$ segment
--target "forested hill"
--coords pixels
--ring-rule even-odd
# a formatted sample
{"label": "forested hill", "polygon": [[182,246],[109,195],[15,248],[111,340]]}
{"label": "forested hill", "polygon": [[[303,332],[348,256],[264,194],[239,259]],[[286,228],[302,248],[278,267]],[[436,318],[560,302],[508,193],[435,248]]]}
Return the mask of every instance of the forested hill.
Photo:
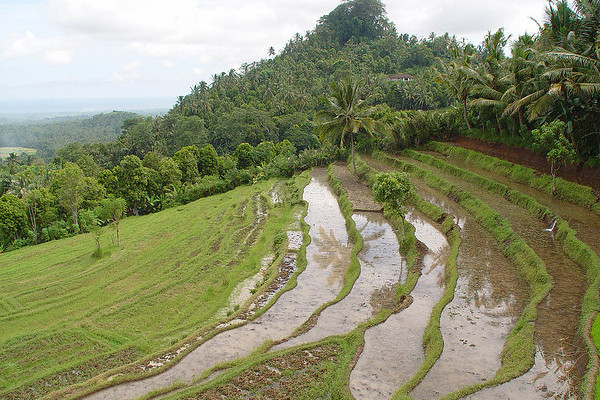
{"label": "forested hill", "polygon": [[137,114],[128,112],[114,111],[109,113],[100,114],[85,118],[78,118],[31,124],[12,124],[0,125],[0,147],[29,147],[37,149],[44,156],[53,156],[56,151],[73,142],[88,143],[105,143],[115,141],[121,133],[121,128],[126,120],[137,118]]}
{"label": "forested hill", "polygon": [[[211,143],[219,153],[232,152],[239,144],[245,142],[256,145],[263,141],[277,142],[288,138],[299,150],[317,144],[313,135],[312,116],[324,106],[324,95],[329,93],[329,85],[348,75],[354,75],[367,79],[371,104],[386,104],[395,109],[431,109],[446,106],[452,101],[442,86],[437,84],[433,67],[437,58],[450,59],[451,49],[464,45],[448,35],[438,36],[432,35],[426,39],[397,33],[396,27],[386,17],[384,6],[377,0],[353,0],[344,2],[331,12],[320,19],[314,29],[303,34],[297,33],[278,54],[271,47],[268,57],[259,61],[243,64],[240,69],[213,75],[210,83],[201,82],[193,86],[189,94],[182,96],[166,116],[153,119],[142,119],[125,127],[121,143],[133,154],[143,157],[151,149],[170,156],[183,146],[194,145],[201,147]],[[415,80],[401,84],[389,81],[388,76],[398,73],[411,74]]]}

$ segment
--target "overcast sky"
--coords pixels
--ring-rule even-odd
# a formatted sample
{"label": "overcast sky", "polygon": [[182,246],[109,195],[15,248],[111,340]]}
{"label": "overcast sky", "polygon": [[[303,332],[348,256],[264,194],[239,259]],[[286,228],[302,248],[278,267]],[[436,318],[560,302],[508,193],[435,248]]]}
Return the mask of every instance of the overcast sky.
{"label": "overcast sky", "polygon": [[[340,4],[339,0],[0,0],[0,100],[10,99],[172,97],[187,94],[191,86],[202,80],[210,82],[210,76],[267,56],[270,45],[279,51],[296,32],[303,33],[314,28],[317,20]],[[389,19],[395,23],[398,31],[424,37],[433,32],[440,34],[447,32],[479,44],[487,31],[503,27],[514,37],[525,32],[536,33],[537,27],[530,17],[542,22],[547,0],[422,0],[416,1],[384,0]]]}

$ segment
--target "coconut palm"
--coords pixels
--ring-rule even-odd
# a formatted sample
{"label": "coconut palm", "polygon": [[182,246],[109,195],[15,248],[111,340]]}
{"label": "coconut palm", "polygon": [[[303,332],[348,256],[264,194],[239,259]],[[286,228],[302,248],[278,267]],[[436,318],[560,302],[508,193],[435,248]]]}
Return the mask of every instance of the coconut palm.
{"label": "coconut palm", "polygon": [[468,118],[467,102],[473,83],[478,80],[478,73],[472,68],[470,55],[466,53],[460,58],[457,51],[455,51],[455,59],[447,64],[440,60],[442,67],[438,72],[437,81],[446,85],[449,93],[459,101],[462,107],[463,115],[465,122],[469,130],[473,129]]}
{"label": "coconut palm", "polygon": [[355,174],[357,173],[354,156],[354,140],[356,135],[361,131],[371,136],[376,132],[382,132],[386,130],[386,125],[377,122],[370,116],[374,108],[367,106],[364,99],[360,99],[360,92],[364,84],[362,80],[357,79],[353,77],[348,77],[340,82],[332,84],[332,93],[328,99],[328,108],[318,113],[316,118],[317,124],[317,130],[322,140],[328,139],[335,143],[339,141],[340,147],[343,147],[346,136],[349,136],[351,148],[352,162]]}

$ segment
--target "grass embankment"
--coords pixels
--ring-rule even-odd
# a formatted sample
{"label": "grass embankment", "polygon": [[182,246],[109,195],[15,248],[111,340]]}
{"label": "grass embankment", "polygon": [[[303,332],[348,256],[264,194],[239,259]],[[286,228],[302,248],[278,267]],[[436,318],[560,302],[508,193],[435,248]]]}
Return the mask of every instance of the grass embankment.
{"label": "grass embankment", "polygon": [[[230,293],[239,282],[259,271],[261,258],[273,250],[273,238],[293,220],[298,211],[286,205],[268,210],[268,218],[256,226],[257,207],[267,207],[268,202],[264,196],[274,182],[270,181],[253,186],[240,187],[232,191],[148,216],[127,218],[120,223],[121,247],[111,245],[110,228],[104,228],[101,241],[105,256],[98,260],[91,256],[96,244],[91,235],[82,235],[0,255],[0,323],[3,328],[0,332],[0,397],[7,399],[34,399],[53,394],[69,385],[78,384],[78,393],[87,392],[96,387],[106,385],[108,376],[120,374],[111,384],[143,375],[141,364],[189,343],[218,323],[213,315],[227,302]],[[295,179],[294,185],[297,189],[309,181],[305,175]],[[56,396],[63,398],[69,396],[68,391]]]}
{"label": "grass embankment", "polygon": [[[503,184],[481,176],[473,172],[462,169],[429,155],[407,150],[405,154],[418,160],[433,166],[460,178],[476,184],[481,187],[500,196],[525,209],[534,216],[544,220],[547,224],[557,219],[556,230],[556,237],[566,255],[579,265],[583,267],[586,272],[587,287],[583,300],[580,330],[585,338],[590,358],[589,372],[586,378],[585,392],[589,399],[595,385],[596,397],[600,398],[600,379],[598,379],[598,349],[600,349],[600,319],[596,316],[600,310],[600,257],[587,245],[577,238],[576,231],[569,226],[567,221],[560,218],[549,208],[540,204],[533,198],[514,190]],[[491,165],[495,165],[495,161],[488,156],[480,154],[470,150],[456,148],[462,159],[469,159],[471,164],[487,169]],[[524,179],[520,172],[525,168],[508,162],[514,171],[505,164],[503,174],[509,177],[518,176]],[[535,188],[535,182],[524,182],[519,181]],[[445,148],[447,145],[433,144],[438,148]],[[583,186],[564,181],[564,184],[575,185],[581,188]],[[535,180],[542,179],[534,175]],[[591,344],[590,337],[594,340]],[[579,192],[585,193],[583,189]]]}
{"label": "grass embankment", "polygon": [[515,234],[510,225],[504,218],[473,195],[460,189],[430,172],[417,166],[402,161],[379,152],[375,152],[374,157],[400,170],[413,174],[433,188],[448,196],[472,214],[479,223],[494,237],[504,255],[510,260],[527,282],[529,287],[529,303],[525,306],[521,316],[507,337],[501,355],[501,367],[492,379],[466,387],[442,397],[446,399],[456,399],[478,391],[486,387],[491,387],[508,381],[522,374],[531,368],[534,362],[535,348],[533,339],[534,331],[533,324],[537,316],[537,306],[547,295],[552,285],[551,279],[546,270],[543,262],[525,242]]}
{"label": "grass embankment", "polygon": [[[441,314],[446,305],[450,303],[454,296],[458,275],[456,262],[461,242],[461,235],[459,227],[455,224],[452,216],[446,214],[437,206],[427,202],[415,192],[411,201],[414,207],[439,224],[442,231],[447,238],[450,248],[445,267],[445,286],[442,296],[432,309],[428,324],[423,335],[423,344],[425,359],[418,371],[395,393],[392,399],[401,399],[410,398],[408,394],[419,384],[441,355],[444,346],[440,326]],[[365,178],[372,187],[377,177],[378,172],[367,165],[364,161],[357,158],[357,167],[359,174]]]}
{"label": "grass embankment", "polygon": [[[547,174],[541,174],[537,171],[531,168],[493,157],[474,151],[457,146],[439,142],[432,142],[426,145],[427,149],[435,151],[448,156],[452,158],[456,158],[476,166],[509,178],[517,182],[530,186],[550,195],[552,195],[552,177]],[[557,177],[556,182],[556,197],[584,207],[600,215],[600,200],[594,192],[592,188],[562,179],[563,178]]]}

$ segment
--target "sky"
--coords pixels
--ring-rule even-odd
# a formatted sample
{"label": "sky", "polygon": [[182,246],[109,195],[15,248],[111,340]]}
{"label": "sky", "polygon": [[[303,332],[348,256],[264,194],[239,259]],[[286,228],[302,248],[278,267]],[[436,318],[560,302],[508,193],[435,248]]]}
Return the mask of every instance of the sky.
{"label": "sky", "polygon": [[[318,19],[340,4],[340,0],[12,0],[0,0],[0,107],[7,102],[29,99],[77,99],[168,98],[173,105],[177,96],[189,93],[191,87],[202,80],[209,82],[212,75],[268,56],[268,50],[272,45],[278,53],[296,32],[303,33],[314,28]],[[515,38],[524,32],[537,33],[537,25],[531,18],[542,22],[547,0],[421,0],[417,1],[383,0],[389,18],[396,26],[398,32],[425,37],[434,32],[438,34],[449,33],[478,44],[489,30],[494,31],[501,27]]]}

